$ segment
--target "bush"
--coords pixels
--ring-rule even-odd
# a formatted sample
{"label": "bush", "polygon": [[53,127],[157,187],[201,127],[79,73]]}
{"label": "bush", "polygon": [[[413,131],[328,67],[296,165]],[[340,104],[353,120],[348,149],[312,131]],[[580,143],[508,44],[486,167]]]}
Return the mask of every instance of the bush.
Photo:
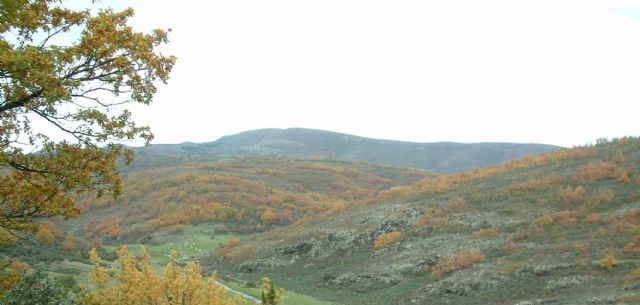
{"label": "bush", "polygon": [[444,257],[439,261],[437,265],[432,268],[432,278],[438,278],[447,273],[466,268],[472,265],[485,260],[485,256],[479,249],[475,248],[467,248],[454,253],[452,253]]}
{"label": "bush", "polygon": [[595,224],[599,222],[600,220],[600,215],[597,213],[592,213],[584,218],[582,222],[584,224]]}
{"label": "bush", "polygon": [[394,232],[384,233],[380,234],[376,240],[374,242],[374,249],[378,250],[395,241],[400,238],[401,234],[399,231],[392,231]]}
{"label": "bush", "polygon": [[0,297],[0,304],[7,305],[51,305],[74,304],[75,297],[70,291],[75,287],[75,283],[61,283],[57,281],[53,281],[47,277],[47,273],[41,270],[36,270],[35,272],[22,274],[19,281],[15,284]]}
{"label": "bush", "polygon": [[500,229],[497,227],[493,227],[485,229],[483,227],[479,230],[472,233],[473,238],[479,239],[480,238],[492,237],[497,235],[500,233]]}

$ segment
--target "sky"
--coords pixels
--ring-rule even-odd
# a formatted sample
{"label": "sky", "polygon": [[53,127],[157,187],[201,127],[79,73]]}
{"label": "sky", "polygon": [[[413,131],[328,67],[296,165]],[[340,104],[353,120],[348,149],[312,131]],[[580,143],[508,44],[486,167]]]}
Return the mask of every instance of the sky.
{"label": "sky", "polygon": [[322,129],[368,137],[419,142],[441,141],[542,143],[569,146],[591,143],[602,137],[639,136],[640,105],[640,0],[483,0],[412,1],[298,0],[169,1],[160,0],[104,1],[100,4],[119,8],[131,6],[137,14],[130,22],[137,30],[148,31],[154,28],[171,28],[170,43],[160,50],[179,58],[168,84],[159,86],[154,103],[147,107],[134,107],[135,118],[142,123],[150,125],[156,137],[153,143],[205,142],[251,129],[300,127]]}

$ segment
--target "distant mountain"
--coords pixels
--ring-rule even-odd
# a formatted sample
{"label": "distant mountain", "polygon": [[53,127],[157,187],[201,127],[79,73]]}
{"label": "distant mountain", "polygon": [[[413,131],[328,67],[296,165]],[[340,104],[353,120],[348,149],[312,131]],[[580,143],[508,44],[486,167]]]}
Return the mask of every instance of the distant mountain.
{"label": "distant mountain", "polygon": [[552,145],[538,144],[494,143],[490,142],[469,144],[450,142],[420,143],[374,139],[327,131],[298,128],[288,129],[260,129],[223,137],[213,142],[204,143],[158,144],[145,148],[144,151],[155,153],[193,155],[236,155],[282,157],[319,157],[361,161],[432,170],[438,172],[452,172],[468,170],[492,164],[496,164],[518,157],[556,150],[560,148]]}

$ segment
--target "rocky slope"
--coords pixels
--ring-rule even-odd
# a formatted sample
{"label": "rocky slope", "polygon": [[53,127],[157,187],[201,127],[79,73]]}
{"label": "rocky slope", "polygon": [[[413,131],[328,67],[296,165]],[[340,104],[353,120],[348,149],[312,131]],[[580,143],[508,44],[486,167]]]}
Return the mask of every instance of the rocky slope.
{"label": "rocky slope", "polygon": [[254,255],[241,261],[230,261],[224,256],[203,258],[204,264],[229,276],[253,282],[266,274],[284,287],[339,304],[577,304],[640,304],[640,191],[640,140],[624,139],[615,142],[530,157],[465,173],[426,179],[410,186],[401,186],[380,192],[376,198],[331,215],[320,215],[293,226],[270,232],[242,244],[239,249],[252,249]]}

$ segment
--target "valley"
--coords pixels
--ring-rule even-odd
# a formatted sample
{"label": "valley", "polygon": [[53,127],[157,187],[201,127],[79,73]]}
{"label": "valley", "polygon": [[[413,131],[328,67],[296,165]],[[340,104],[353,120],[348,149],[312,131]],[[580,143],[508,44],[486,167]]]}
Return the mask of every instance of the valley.
{"label": "valley", "polygon": [[[105,266],[117,267],[116,248],[126,246],[131,254],[140,256],[140,244],[149,251],[151,267],[161,275],[173,249],[178,253],[178,263],[198,262],[205,274],[216,272],[219,281],[231,289],[260,298],[260,279],[267,275],[277,286],[287,289],[282,305],[430,304],[588,304],[635,303],[640,296],[636,283],[640,262],[639,218],[640,200],[640,141],[635,138],[622,138],[597,144],[530,155],[462,172],[446,174],[385,164],[322,158],[171,154],[141,150],[132,166],[121,168],[126,187],[121,198],[96,200],[93,194],[76,196],[83,213],[77,218],[44,222],[35,239],[0,248],[2,254],[35,268],[48,270],[52,276],[91,288],[89,250],[96,246]],[[37,237],[52,234],[51,240]]]}

